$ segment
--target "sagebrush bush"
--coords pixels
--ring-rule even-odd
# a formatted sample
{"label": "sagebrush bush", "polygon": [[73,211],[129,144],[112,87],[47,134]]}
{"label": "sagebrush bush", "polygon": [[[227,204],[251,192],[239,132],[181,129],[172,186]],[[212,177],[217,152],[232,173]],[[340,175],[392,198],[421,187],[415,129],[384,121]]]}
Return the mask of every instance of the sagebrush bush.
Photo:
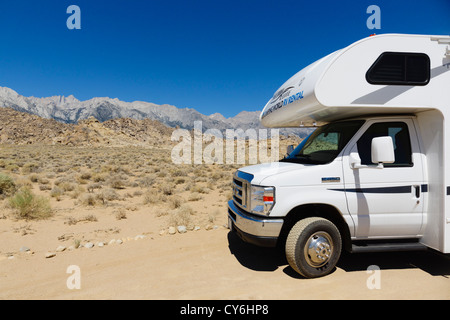
{"label": "sagebrush bush", "polygon": [[50,196],[54,198],[55,198],[59,201],[60,201],[63,194],[64,194],[64,190],[57,186],[55,186],[51,189]]}
{"label": "sagebrush bush", "polygon": [[155,192],[148,190],[148,191],[144,193],[144,195],[143,204],[146,205],[151,204],[155,204],[159,202],[159,198]]}
{"label": "sagebrush bush", "polygon": [[117,189],[125,189],[126,187],[126,178],[124,179],[120,176],[114,176],[109,179],[109,184],[112,188]]}
{"label": "sagebrush bush", "polygon": [[120,200],[121,198],[119,194],[113,189],[111,188],[107,188],[109,189],[104,189],[100,192],[96,194],[95,193],[95,198],[99,200],[104,204],[108,203],[107,202],[107,201]]}
{"label": "sagebrush bush", "polygon": [[174,194],[175,190],[175,187],[173,185],[169,184],[165,184],[165,185],[160,186],[160,192],[164,193],[163,194],[168,196]]}
{"label": "sagebrush bush", "polygon": [[49,201],[48,199],[42,196],[34,195],[29,188],[23,188],[17,192],[9,199],[9,203],[12,209],[14,209],[16,216],[21,219],[32,220],[49,218],[52,214],[52,212]]}
{"label": "sagebrush bush", "polygon": [[9,196],[13,194],[16,190],[16,186],[12,178],[7,175],[1,174],[0,172],[0,196],[2,195]]}
{"label": "sagebrush bush", "polygon": [[181,197],[177,196],[171,196],[168,201],[169,203],[170,208],[173,209],[179,208],[183,203],[184,201]]}

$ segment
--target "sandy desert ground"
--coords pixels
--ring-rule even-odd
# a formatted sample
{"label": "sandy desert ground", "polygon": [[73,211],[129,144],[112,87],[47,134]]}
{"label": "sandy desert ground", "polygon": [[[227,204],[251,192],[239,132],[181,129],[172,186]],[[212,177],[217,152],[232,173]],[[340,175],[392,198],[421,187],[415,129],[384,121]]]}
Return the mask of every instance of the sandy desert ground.
{"label": "sandy desert ground", "polygon": [[[226,228],[226,202],[231,196],[231,176],[237,166],[213,165],[175,166],[166,158],[167,150],[134,148],[87,148],[16,146],[3,148],[0,160],[0,173],[11,178],[16,188],[28,188],[34,196],[46,199],[52,213],[46,219],[22,218],[11,200],[12,196],[3,194],[0,203],[0,299],[253,299],[450,299],[450,257],[431,252],[344,255],[333,273],[327,277],[309,280],[301,278],[288,265],[282,253],[274,249],[260,248],[242,242]],[[176,228],[182,224],[187,232],[179,233]],[[366,271],[372,265],[379,267],[380,271]],[[70,286],[76,282],[80,288]],[[80,276],[72,283],[75,274]]]}
{"label": "sandy desert ground", "polygon": [[[37,251],[33,254],[21,254],[13,259],[1,261],[0,283],[1,283],[0,299],[208,299],[287,299],[450,299],[449,262],[447,258],[427,252],[400,254],[361,254],[342,258],[335,272],[324,278],[309,280],[298,277],[287,264],[282,255],[273,249],[255,248],[242,242],[223,228],[212,231],[203,230],[170,236],[149,235],[144,239],[127,241],[120,245],[112,245],[90,249],[84,248],[69,252],[60,253],[49,259],[44,258],[44,253]],[[373,274],[366,273],[367,267],[376,263],[380,268],[379,288],[370,289],[367,284]],[[78,266],[80,271],[80,289],[68,289],[67,282],[72,273],[67,273],[73,265]]]}

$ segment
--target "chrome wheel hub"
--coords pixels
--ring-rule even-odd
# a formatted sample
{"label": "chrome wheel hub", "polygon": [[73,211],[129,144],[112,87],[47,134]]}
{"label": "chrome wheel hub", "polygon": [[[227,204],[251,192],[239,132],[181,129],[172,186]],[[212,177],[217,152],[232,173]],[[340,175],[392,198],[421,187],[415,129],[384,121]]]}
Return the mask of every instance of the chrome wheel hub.
{"label": "chrome wheel hub", "polygon": [[306,261],[310,266],[315,267],[320,267],[326,264],[329,260],[333,252],[333,242],[330,235],[326,232],[320,231],[313,234],[308,240],[304,249],[304,253]]}

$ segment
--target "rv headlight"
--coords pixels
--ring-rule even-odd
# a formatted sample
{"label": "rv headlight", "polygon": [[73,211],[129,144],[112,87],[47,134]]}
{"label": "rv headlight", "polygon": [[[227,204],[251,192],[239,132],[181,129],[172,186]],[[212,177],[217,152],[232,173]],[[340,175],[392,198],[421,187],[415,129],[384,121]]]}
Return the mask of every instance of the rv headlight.
{"label": "rv headlight", "polygon": [[275,187],[267,187],[251,185],[250,206],[250,212],[257,214],[268,215],[273,207],[275,203]]}

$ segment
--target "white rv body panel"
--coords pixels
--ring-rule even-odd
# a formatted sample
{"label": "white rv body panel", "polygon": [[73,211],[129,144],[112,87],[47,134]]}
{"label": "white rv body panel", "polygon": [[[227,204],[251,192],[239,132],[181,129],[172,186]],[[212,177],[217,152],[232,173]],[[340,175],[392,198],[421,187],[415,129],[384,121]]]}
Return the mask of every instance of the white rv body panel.
{"label": "white rv body panel", "polygon": [[449,148],[449,140],[444,138],[450,135],[448,123],[445,127],[444,117],[438,109],[425,112],[419,113],[417,117],[419,129],[421,133],[422,147],[423,156],[426,162],[425,176],[429,186],[428,199],[426,205],[426,222],[421,241],[428,246],[432,248],[446,253],[450,253],[450,220],[449,186],[450,179],[448,175],[450,170],[449,165],[445,159],[450,159]]}

